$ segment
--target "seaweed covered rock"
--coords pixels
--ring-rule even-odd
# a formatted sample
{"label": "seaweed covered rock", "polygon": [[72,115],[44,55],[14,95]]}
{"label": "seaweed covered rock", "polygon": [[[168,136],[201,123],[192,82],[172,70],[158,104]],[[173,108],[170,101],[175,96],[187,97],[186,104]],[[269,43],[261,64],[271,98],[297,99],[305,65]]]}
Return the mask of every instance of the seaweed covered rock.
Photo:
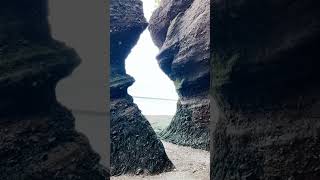
{"label": "seaweed covered rock", "polygon": [[135,104],[131,96],[127,94],[127,88],[133,84],[134,80],[131,76],[127,75],[125,71],[125,60],[133,47],[137,42],[140,35],[146,27],[147,23],[143,15],[142,4],[141,0],[111,0],[110,7],[111,12],[110,15],[111,28],[110,26],[111,63],[110,87],[111,101],[110,113],[111,115],[111,175],[120,175],[126,173],[130,173],[134,174],[145,173],[155,174],[172,169],[173,166],[166,154],[163,146],[149,123]]}
{"label": "seaweed covered rock", "polygon": [[80,60],[75,51],[67,47],[63,43],[53,40],[50,34],[47,16],[47,1],[43,0],[28,1],[24,0],[5,0],[0,3],[0,127],[0,179],[34,180],[47,179],[91,179],[102,180],[106,178],[106,172],[99,164],[99,156],[92,150],[86,137],[75,131],[73,115],[68,110],[58,103],[55,97],[55,86],[59,80],[69,75],[80,62]]}
{"label": "seaweed covered rock", "polygon": [[223,0],[214,2],[212,12],[212,30],[211,34],[212,42],[212,93],[213,97],[212,106],[214,113],[213,117],[211,179],[228,180],[232,179],[301,180],[313,180],[320,179],[320,94],[319,71],[320,63],[319,59],[320,23],[320,2],[315,0],[296,1],[284,0],[273,1],[269,0],[256,1],[252,0],[235,1]]}
{"label": "seaweed covered rock", "polygon": [[160,67],[169,77],[174,83],[179,96],[177,111],[170,125],[159,135],[164,139],[170,142],[178,144],[202,149],[209,150],[209,140],[210,102],[209,98],[210,74],[210,67],[209,63],[210,55],[210,0],[163,0],[153,14],[150,21],[149,30],[152,36],[154,43],[160,48],[160,52],[157,57]]}

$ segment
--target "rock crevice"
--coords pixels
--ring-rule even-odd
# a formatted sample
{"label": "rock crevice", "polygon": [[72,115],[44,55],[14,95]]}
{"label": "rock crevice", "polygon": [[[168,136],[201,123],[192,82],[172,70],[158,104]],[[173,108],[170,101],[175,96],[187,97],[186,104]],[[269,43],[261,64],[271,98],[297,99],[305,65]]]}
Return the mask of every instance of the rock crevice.
{"label": "rock crevice", "polygon": [[170,170],[174,167],[166,154],[163,146],[148,121],[141,113],[136,104],[133,103],[133,99],[127,92],[127,88],[134,83],[134,79],[125,73],[125,60],[133,47],[137,42],[140,35],[148,25],[143,15],[142,2],[139,0],[111,0],[110,8],[111,12],[110,17],[111,25],[110,29],[111,59],[110,89],[111,99],[111,110],[110,108],[111,117],[111,175],[121,175],[126,173],[133,174],[138,174],[142,173],[149,174],[155,174]]}

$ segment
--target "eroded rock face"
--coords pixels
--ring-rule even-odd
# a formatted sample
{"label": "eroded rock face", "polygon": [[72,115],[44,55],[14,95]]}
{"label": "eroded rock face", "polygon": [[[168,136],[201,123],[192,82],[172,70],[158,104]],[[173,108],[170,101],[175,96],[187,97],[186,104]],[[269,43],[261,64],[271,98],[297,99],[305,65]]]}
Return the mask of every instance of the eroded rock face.
{"label": "eroded rock face", "polygon": [[166,154],[163,146],[149,123],[134,103],[132,97],[127,94],[127,88],[133,84],[134,80],[131,76],[127,75],[125,71],[125,60],[133,47],[137,42],[140,35],[147,25],[147,23],[143,15],[142,2],[139,0],[111,0],[110,7],[111,12],[110,17],[111,21],[110,34],[111,72],[110,83],[111,105],[110,111],[111,115],[111,175],[120,175],[126,173],[149,173],[153,174],[165,171],[170,170],[173,166]]}
{"label": "eroded rock face", "polygon": [[28,1],[24,0],[5,0],[0,3],[0,98],[0,179],[14,179],[21,180],[30,179],[34,180],[51,179],[93,179],[101,180],[106,178],[106,172],[99,166],[99,156],[93,152],[86,137],[74,130],[74,119],[71,113],[56,101],[55,90],[56,83],[61,79],[69,75],[80,62],[80,60],[75,51],[56,41],[51,38],[47,17],[47,1],[43,0]]}
{"label": "eroded rock face", "polygon": [[212,17],[213,26],[211,34],[213,44],[212,57],[212,85],[215,109],[213,109],[216,118],[212,118],[214,123],[212,144],[211,179],[227,180],[234,179],[251,179],[284,180],[288,179],[301,180],[311,180],[320,179],[320,115],[319,72],[318,68],[320,64],[318,56],[320,49],[318,45],[320,38],[320,2],[315,0],[297,1],[284,0],[276,1],[269,0],[255,1],[251,0],[237,1],[221,0],[214,3]]}
{"label": "eroded rock face", "polygon": [[210,0],[162,0],[160,6],[153,14],[150,21],[149,30],[152,36],[154,43],[160,48],[160,52],[157,58],[161,68],[170,78],[174,83],[180,98],[179,99],[177,111],[169,127],[161,133],[162,138],[171,142],[182,145],[209,150],[209,128],[210,114],[209,107],[210,101],[208,96],[209,92],[210,76],[210,67],[209,63],[210,55]]}

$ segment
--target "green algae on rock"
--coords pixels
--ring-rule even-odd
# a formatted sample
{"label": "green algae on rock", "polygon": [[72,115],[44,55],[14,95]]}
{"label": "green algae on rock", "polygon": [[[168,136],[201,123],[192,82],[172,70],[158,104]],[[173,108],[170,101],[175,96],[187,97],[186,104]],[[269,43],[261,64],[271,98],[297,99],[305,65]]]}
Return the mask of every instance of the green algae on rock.
{"label": "green algae on rock", "polygon": [[161,138],[167,141],[177,144],[202,149],[209,150],[209,142],[210,102],[209,97],[210,75],[210,37],[210,26],[209,22],[210,8],[210,0],[180,0],[176,1],[172,0],[163,0],[153,14],[150,20],[149,30],[155,44],[160,48],[160,52],[157,58],[159,65],[166,75],[173,81],[179,96],[179,101],[177,107],[177,111],[170,125],[164,131],[160,133]]}

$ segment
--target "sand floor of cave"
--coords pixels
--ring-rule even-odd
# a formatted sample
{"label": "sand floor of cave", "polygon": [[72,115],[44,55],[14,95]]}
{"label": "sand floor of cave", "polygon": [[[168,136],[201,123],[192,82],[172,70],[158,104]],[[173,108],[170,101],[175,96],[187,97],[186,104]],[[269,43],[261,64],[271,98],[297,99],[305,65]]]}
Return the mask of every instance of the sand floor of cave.
{"label": "sand floor of cave", "polygon": [[111,177],[111,180],[142,180],[140,179],[147,180],[209,180],[210,158],[210,153],[206,151],[195,149],[188,147],[179,146],[174,144],[162,141],[168,156],[173,163],[175,165],[176,169],[172,171],[153,176],[146,176],[142,175],[138,176],[128,176],[130,175],[115,177]]}

